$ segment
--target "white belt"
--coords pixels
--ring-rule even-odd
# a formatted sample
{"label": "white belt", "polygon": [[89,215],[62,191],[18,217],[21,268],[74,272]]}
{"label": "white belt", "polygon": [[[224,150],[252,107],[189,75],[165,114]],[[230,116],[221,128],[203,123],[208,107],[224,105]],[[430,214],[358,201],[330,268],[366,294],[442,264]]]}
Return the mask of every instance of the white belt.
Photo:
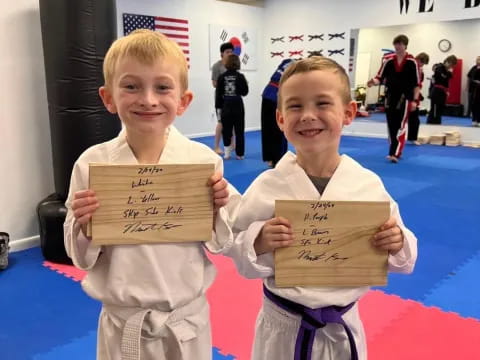
{"label": "white belt", "polygon": [[169,334],[173,334],[176,341],[178,351],[181,355],[181,343],[192,339],[197,336],[197,327],[192,321],[186,321],[186,317],[200,314],[202,309],[208,305],[206,298],[203,294],[191,302],[170,312],[164,312],[156,310],[131,307],[124,307],[104,304],[104,310],[108,313],[124,321],[121,343],[121,348],[122,360],[140,360],[141,339],[142,329],[146,336],[154,338],[165,337]]}

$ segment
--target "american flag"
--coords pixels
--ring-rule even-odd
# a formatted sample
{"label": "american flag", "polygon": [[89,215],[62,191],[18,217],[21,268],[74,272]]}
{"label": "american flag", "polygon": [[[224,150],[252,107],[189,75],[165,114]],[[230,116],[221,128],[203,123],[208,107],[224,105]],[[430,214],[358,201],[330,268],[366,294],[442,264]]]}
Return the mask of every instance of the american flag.
{"label": "american flag", "polygon": [[188,63],[189,61],[189,35],[188,20],[182,19],[133,14],[125,13],[123,15],[123,27],[124,35],[127,35],[131,32],[137,29],[149,29],[154,31],[158,31],[177,43],[183,51]]}

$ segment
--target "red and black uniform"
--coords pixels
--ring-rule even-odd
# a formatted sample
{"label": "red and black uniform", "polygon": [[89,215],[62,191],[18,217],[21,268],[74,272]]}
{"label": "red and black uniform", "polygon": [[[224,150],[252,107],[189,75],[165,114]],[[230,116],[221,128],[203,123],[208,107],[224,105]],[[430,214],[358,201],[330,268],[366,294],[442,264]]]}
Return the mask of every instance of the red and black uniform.
{"label": "red and black uniform", "polygon": [[[415,141],[418,139],[418,135],[420,123],[419,112],[419,105],[424,99],[420,91],[418,96],[415,100],[417,104],[417,108],[413,111],[410,112],[408,123],[408,135],[407,139],[410,141]],[[419,78],[420,76],[419,87],[421,91],[423,85],[424,77],[424,73],[419,63],[417,62],[418,66]]]}
{"label": "red and black uniform", "polygon": [[406,139],[406,129],[408,125],[408,121],[411,103],[414,99],[414,90],[419,84],[420,80],[419,71],[416,60],[413,56],[407,53],[400,64],[396,54],[392,54],[385,57],[381,67],[376,77],[381,83],[385,83],[386,87],[386,95],[385,93],[386,102],[385,106],[390,143],[389,154],[391,156],[400,157],[404,147]]}
{"label": "red and black uniform", "polygon": [[427,124],[441,124],[441,118],[446,104],[449,82],[452,76],[452,72],[448,70],[444,64],[441,63],[434,65],[434,72],[432,80],[432,87],[430,96],[431,100],[431,108],[427,120]]}

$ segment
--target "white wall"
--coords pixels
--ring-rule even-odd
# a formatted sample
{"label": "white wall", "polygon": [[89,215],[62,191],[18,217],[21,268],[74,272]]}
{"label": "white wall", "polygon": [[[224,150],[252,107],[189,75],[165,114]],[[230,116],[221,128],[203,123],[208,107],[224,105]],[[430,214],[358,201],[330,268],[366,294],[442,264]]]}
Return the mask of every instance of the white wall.
{"label": "white wall", "polygon": [[[122,13],[132,13],[156,16],[188,18],[189,22],[190,50],[190,60],[189,85],[194,94],[194,100],[185,114],[180,118],[176,120],[176,126],[184,133],[190,135],[199,135],[212,134],[217,122],[214,112],[214,89],[211,84],[211,74],[209,66],[209,24],[221,24],[256,29],[259,42],[257,53],[262,49],[263,43],[262,21],[264,13],[262,8],[209,0],[178,0],[174,1],[168,0],[117,0],[117,13],[118,35],[123,34]],[[250,93],[244,98],[246,114],[246,128],[258,128],[260,123],[260,115],[261,93],[265,84],[259,81],[259,71],[245,71],[244,73],[249,83]],[[220,59],[220,53],[218,49],[218,59]]]}
{"label": "white wall", "polygon": [[[399,34],[404,34],[409,37],[410,43],[407,50],[414,56],[422,51],[430,55],[430,63],[424,69],[426,79],[423,88],[423,94],[426,99],[429,83],[428,79],[432,74],[432,65],[443,61],[448,55],[454,54],[459,58],[463,59],[462,90],[462,103],[466,105],[468,96],[467,89],[468,84],[466,75],[475,62],[476,57],[480,55],[480,19],[470,19],[468,20],[439,22],[424,24],[416,24],[376,28],[361,29],[359,41],[359,53],[371,54],[369,78],[375,75],[381,64],[382,48],[392,49],[392,39]],[[438,42],[445,38],[452,42],[452,49],[445,54],[438,49]],[[377,101],[378,88],[372,88],[367,91],[367,103],[373,103]],[[428,108],[429,104],[428,98],[423,105]]]}
{"label": "white wall", "polygon": [[14,2],[0,1],[0,47],[2,51],[0,58],[0,205],[0,230],[10,233],[12,239],[26,238],[38,234],[35,208],[38,202],[54,191],[49,126],[44,69],[43,54],[41,39],[38,0],[18,0]]}
{"label": "white wall", "polygon": [[[211,133],[216,123],[212,116],[213,98],[213,89],[210,84],[210,71],[208,67],[208,23],[214,23],[256,27],[259,38],[258,54],[263,54],[258,72],[245,72],[252,89],[246,100],[246,118],[248,127],[259,127],[260,93],[279,62],[279,58],[270,59],[270,36],[281,34],[346,32],[345,40],[334,40],[324,45],[324,49],[345,47],[345,56],[335,58],[346,67],[348,63],[349,38],[351,29],[480,17],[480,8],[463,9],[464,1],[435,0],[435,13],[419,14],[416,9],[417,1],[411,0],[412,8],[408,15],[399,14],[399,0],[335,0],[266,0],[263,8],[220,2],[213,0],[118,0],[118,15],[124,11],[137,12],[159,9],[157,15],[168,16],[167,11],[184,11],[190,22],[192,43],[191,48],[192,61],[190,76],[191,88],[196,94],[196,98],[190,109],[176,124],[185,134]],[[0,1],[0,47],[3,51],[0,60],[0,170],[0,231],[10,232],[13,241],[38,234],[35,215],[35,207],[39,200],[54,191],[50,140],[38,4],[38,0]],[[311,43],[304,45],[305,49],[317,47]]]}

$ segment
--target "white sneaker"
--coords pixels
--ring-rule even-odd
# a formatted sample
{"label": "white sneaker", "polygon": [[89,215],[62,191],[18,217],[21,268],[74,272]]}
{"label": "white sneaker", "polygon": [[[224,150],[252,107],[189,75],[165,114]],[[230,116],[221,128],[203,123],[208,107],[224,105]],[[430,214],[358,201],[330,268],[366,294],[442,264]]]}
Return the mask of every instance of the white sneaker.
{"label": "white sneaker", "polygon": [[231,145],[229,146],[225,146],[224,149],[224,159],[226,160],[230,159],[232,150],[233,150],[233,146]]}

